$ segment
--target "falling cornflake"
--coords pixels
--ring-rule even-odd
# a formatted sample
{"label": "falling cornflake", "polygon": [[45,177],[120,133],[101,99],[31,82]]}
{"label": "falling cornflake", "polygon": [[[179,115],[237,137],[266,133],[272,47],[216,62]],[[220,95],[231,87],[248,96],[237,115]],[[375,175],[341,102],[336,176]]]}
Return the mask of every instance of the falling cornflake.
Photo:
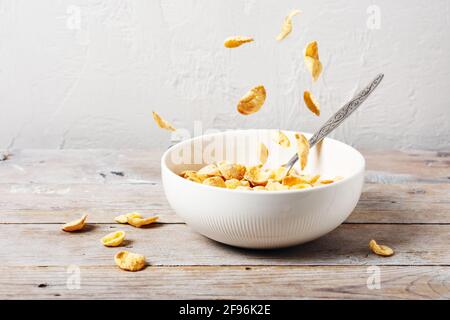
{"label": "falling cornflake", "polygon": [[240,100],[237,107],[238,112],[244,115],[248,115],[256,112],[260,110],[265,101],[266,97],[266,92],[265,87],[261,85],[253,88],[243,97]]}
{"label": "falling cornflake", "polygon": [[304,101],[309,110],[315,114],[315,115],[320,116],[320,105],[310,91],[305,91],[304,94]]}
{"label": "falling cornflake", "polygon": [[153,116],[154,120],[160,128],[165,129],[171,131],[176,131],[176,129],[169,123],[165,120],[159,115],[155,112],[153,110]]}
{"label": "falling cornflake", "polygon": [[281,30],[276,39],[278,41],[280,41],[287,37],[291,32],[292,30],[292,19],[293,17],[302,12],[299,10],[293,10],[287,15],[289,16],[286,16],[282,26]]}
{"label": "falling cornflake", "polygon": [[295,136],[297,143],[297,151],[301,168],[303,171],[307,164],[309,152],[309,143],[305,136],[302,134],[296,133]]}
{"label": "falling cornflake", "polygon": [[305,49],[304,56],[304,62],[312,77],[315,82],[319,77],[322,71],[323,67],[321,62],[320,62],[318,50],[318,46],[317,41],[313,41],[308,44]]}
{"label": "falling cornflake", "polygon": [[227,38],[224,42],[224,46],[227,48],[235,48],[241,46],[241,45],[246,43],[253,42],[254,40],[254,39],[250,37],[240,36],[234,36]]}

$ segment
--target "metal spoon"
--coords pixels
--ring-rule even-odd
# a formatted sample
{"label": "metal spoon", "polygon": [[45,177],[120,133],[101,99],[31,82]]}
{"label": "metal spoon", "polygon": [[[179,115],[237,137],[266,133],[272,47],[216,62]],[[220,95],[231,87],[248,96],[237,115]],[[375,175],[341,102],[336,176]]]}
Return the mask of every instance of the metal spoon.
{"label": "metal spoon", "polygon": [[[385,74],[379,74],[370,84],[361,91],[350,101],[338,110],[309,140],[310,149],[311,148],[326,137],[327,135],[335,129],[360,106],[375,89],[379,84],[383,78]],[[296,154],[283,166],[288,169],[287,172],[289,172],[298,160],[298,154]]]}

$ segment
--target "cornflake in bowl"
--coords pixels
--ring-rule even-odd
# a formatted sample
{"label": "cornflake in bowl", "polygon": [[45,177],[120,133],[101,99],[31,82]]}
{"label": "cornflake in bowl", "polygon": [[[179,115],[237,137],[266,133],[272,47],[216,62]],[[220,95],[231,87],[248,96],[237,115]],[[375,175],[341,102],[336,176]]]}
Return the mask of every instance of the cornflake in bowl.
{"label": "cornflake in bowl", "polygon": [[[206,177],[201,173],[215,165],[211,164],[207,165],[198,171],[192,170],[180,172],[180,176],[191,181],[211,186],[236,190],[263,191],[297,190],[302,189],[316,187],[325,184],[329,184],[341,180],[343,177],[337,176],[331,179],[320,180],[320,174],[312,175],[299,173],[295,168],[288,173],[286,168],[282,167],[274,169],[265,169],[258,165],[254,166],[245,166],[241,164],[233,163],[227,163],[225,160],[220,163],[229,167],[231,171],[238,171],[243,174],[237,175],[240,179],[231,175],[225,174],[218,170],[214,172],[211,176]],[[193,175],[199,179],[191,179]]]}

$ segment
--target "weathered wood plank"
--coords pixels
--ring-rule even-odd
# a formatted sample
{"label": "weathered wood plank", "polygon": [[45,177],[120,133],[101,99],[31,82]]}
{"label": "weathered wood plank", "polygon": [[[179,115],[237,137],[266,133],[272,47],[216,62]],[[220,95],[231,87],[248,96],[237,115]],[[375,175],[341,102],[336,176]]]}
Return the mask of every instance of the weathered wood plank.
{"label": "weathered wood plank", "polygon": [[[0,184],[0,223],[61,223],[82,212],[90,212],[93,223],[110,223],[115,215],[125,212],[139,211],[145,214],[160,214],[161,222],[178,223],[184,222],[177,217],[169,206],[160,185],[120,184]],[[373,184],[366,184],[360,202],[347,222],[360,223],[450,223],[450,184],[397,184],[393,185]]]}
{"label": "weathered wood plank", "polygon": [[73,184],[80,183],[84,184],[93,183],[97,184],[114,183],[143,184],[152,184],[160,181],[160,160],[163,150],[157,151],[135,150],[32,150],[14,150],[7,161],[0,162],[0,183],[34,183],[57,184]]}
{"label": "weathered wood plank", "polygon": [[397,175],[399,182],[391,181],[385,181],[390,182],[399,183],[403,180],[406,182],[416,180],[414,179],[429,181],[433,179],[444,181],[450,181],[450,150],[447,152],[421,151],[407,151],[391,150],[387,151],[363,150],[362,152],[366,159],[366,166],[369,171],[376,172],[381,176],[385,173]]}
{"label": "weathered wood plank", "polygon": [[99,223],[112,223],[114,217],[123,213],[137,211],[147,214],[160,214],[162,222],[181,222],[169,207],[160,185],[140,184],[33,184],[0,184],[0,223],[52,223],[66,221],[70,216],[86,212],[91,214],[92,222]]}
{"label": "weathered wood plank", "polygon": [[[160,158],[164,150],[18,150],[13,152],[7,161],[0,161],[0,183],[60,183],[64,184],[85,183],[152,183],[159,182]],[[408,183],[412,182],[439,183],[450,182],[450,152],[406,151],[363,151],[367,161],[367,181],[382,183]]]}
{"label": "weathered wood plank", "polygon": [[[319,240],[290,249],[271,251],[241,250],[216,243],[193,232],[185,224],[167,224],[180,222],[166,202],[160,181],[159,162],[163,151],[127,150],[116,151],[108,150],[27,150],[15,152],[7,159],[0,160],[0,237],[2,262],[0,268],[0,298],[253,298],[267,299],[274,298],[449,298],[450,256],[448,245],[450,238],[450,152],[398,151],[364,151],[367,161],[366,185],[360,202],[346,224]],[[99,242],[101,236],[119,228],[128,231],[127,249],[146,255],[151,266],[139,273],[122,272],[114,266],[113,255],[119,249],[105,248]],[[137,210],[145,214],[160,214],[162,223],[147,229],[139,229],[110,223],[116,214]],[[80,212],[89,212],[91,224],[85,232],[70,234],[59,231],[60,224],[79,216]],[[397,251],[393,257],[381,258],[370,253],[366,245],[372,237],[391,246]],[[68,264],[81,267],[81,290],[69,290],[66,285]],[[381,266],[381,290],[368,290],[367,285],[367,266]]]}
{"label": "weathered wood plank", "polygon": [[[165,200],[159,176],[159,159],[162,151],[128,150],[117,151],[107,150],[25,150],[14,152],[8,160],[0,162],[0,223],[63,222],[68,216],[80,211],[94,212],[95,222],[103,223],[111,221],[111,217],[118,212],[138,210],[145,212],[156,212],[162,216],[161,222],[183,222],[175,216]],[[379,183],[367,183],[358,207],[347,222],[418,223],[450,223],[450,208],[449,203],[450,187],[448,159],[448,153],[440,152],[366,152],[369,170],[367,174],[368,181]]]}
{"label": "weathered wood plank", "polygon": [[0,267],[0,299],[183,299],[450,299],[450,267],[383,267],[379,269],[381,278],[380,289],[369,289],[367,285],[368,277],[374,273],[365,266],[337,267],[324,266],[316,267],[149,267],[140,272],[132,273],[122,271],[114,267],[94,266],[84,267],[80,269],[80,287],[75,286],[73,279],[74,272],[64,267],[22,267],[14,268]]}
{"label": "weathered wood plank", "polygon": [[360,200],[356,208],[347,221],[353,223],[450,223],[450,184],[366,184]]}
{"label": "weathered wood plank", "polygon": [[[149,264],[158,266],[177,265],[368,265],[372,264],[383,265],[450,265],[450,252],[449,248],[450,225],[362,225],[345,224],[320,239],[300,246],[282,250],[245,250],[222,245],[193,232],[190,228],[183,224],[161,224],[145,229],[140,229],[125,225],[94,225],[79,233],[66,233],[60,230],[61,224],[42,225],[32,224],[13,225],[3,224],[0,228],[0,238],[3,266],[62,266],[72,264],[83,266],[94,265],[113,266],[113,255],[121,248],[107,248],[102,246],[99,240],[102,236],[112,231],[120,229],[127,232],[126,249],[147,255]],[[388,258],[382,258],[371,253],[368,248],[368,242],[372,238],[393,248],[397,254]]]}
{"label": "weathered wood plank", "polygon": [[89,208],[81,206],[78,208],[65,208],[36,210],[32,209],[24,210],[12,210],[0,211],[0,224],[58,224],[69,221],[75,217],[80,216],[84,213],[88,213],[92,223],[101,224],[108,224],[114,222],[114,217],[124,213],[134,212],[138,212],[144,216],[157,215],[160,217],[157,223],[184,223],[181,218],[171,212],[160,209],[155,206],[151,206],[144,208],[140,208],[140,206],[128,207],[132,209],[109,208]]}

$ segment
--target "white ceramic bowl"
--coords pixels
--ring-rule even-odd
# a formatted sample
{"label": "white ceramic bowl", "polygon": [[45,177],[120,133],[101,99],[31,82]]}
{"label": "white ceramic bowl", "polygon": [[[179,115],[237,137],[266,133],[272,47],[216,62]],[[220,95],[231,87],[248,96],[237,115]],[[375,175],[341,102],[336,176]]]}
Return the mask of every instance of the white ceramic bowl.
{"label": "white ceramic bowl", "polygon": [[[198,169],[205,165],[215,161],[226,160],[249,165],[258,163],[258,158],[260,142],[265,143],[269,150],[268,167],[276,167],[286,162],[296,151],[294,132],[284,131],[291,140],[291,148],[282,148],[273,141],[274,130],[240,130],[202,136],[184,141],[173,146],[165,152],[162,158],[162,179],[166,196],[172,208],[192,229],[211,239],[234,246],[249,248],[278,248],[300,244],[317,238],[335,229],[348,217],[355,207],[360,197],[363,184],[365,161],[362,155],[352,147],[333,139],[325,139],[321,148],[312,148],[305,172],[313,174],[320,173],[324,179],[341,176],[345,178],[332,184],[306,189],[282,191],[259,191],[233,190],[208,186],[189,181],[177,175],[182,171],[188,169]],[[312,135],[304,133],[308,138]]]}

